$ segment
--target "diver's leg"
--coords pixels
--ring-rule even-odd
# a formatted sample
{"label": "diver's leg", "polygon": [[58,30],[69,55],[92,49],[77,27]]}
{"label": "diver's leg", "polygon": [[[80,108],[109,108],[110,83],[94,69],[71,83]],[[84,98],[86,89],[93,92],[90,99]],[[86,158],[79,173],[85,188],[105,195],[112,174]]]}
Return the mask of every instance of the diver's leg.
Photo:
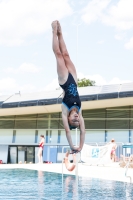
{"label": "diver's leg", "polygon": [[58,38],[57,33],[57,21],[55,21],[52,23],[53,35],[53,50],[56,58],[57,64],[57,69],[59,84],[64,84],[66,81],[68,77],[68,70],[64,61],[64,59],[60,50],[59,46],[59,42],[57,36]]}
{"label": "diver's leg", "polygon": [[65,64],[68,70],[73,76],[75,80],[76,84],[77,82],[77,75],[75,67],[70,58],[68,51],[66,47],[66,45],[64,41],[62,32],[61,27],[59,22],[56,23],[58,23],[58,27],[57,31],[59,43],[59,47],[65,62]]}

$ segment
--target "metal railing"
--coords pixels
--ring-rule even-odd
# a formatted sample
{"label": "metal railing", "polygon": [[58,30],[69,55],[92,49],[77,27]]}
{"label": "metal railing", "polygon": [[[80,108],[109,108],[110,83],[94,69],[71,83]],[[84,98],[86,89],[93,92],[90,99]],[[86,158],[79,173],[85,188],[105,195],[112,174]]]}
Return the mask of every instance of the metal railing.
{"label": "metal railing", "polygon": [[126,178],[130,178],[130,183],[132,183],[132,177],[128,175],[127,175],[129,167],[130,167],[131,163],[133,160],[132,161],[133,157],[132,153],[133,151],[133,143],[130,143],[123,145],[123,151],[126,156],[128,156],[127,159],[128,157],[127,161],[127,163],[125,159],[126,159],[124,156],[125,166],[125,176]]}
{"label": "metal railing", "polygon": [[[62,151],[62,200],[63,198],[64,184],[64,173],[63,166],[64,164],[63,165],[64,161],[64,150],[65,148],[69,150],[70,150],[70,147],[66,146],[63,146]],[[78,154],[76,154],[76,165],[75,172],[76,182],[75,186],[77,194],[77,198],[75,199],[78,199]]]}
{"label": "metal railing", "polygon": [[[123,148],[123,145],[126,145],[127,143],[115,143],[117,144],[116,155],[116,162],[119,162],[122,154],[125,157],[129,157],[129,155],[133,154],[133,148],[130,149],[130,153],[128,148]],[[56,162],[62,162],[62,158],[61,156],[63,148],[63,147],[67,147],[66,148],[70,146],[67,144],[61,144],[57,143],[55,144],[49,143],[45,143],[45,146],[52,147],[57,147],[57,152],[54,152],[57,154],[55,155],[57,159],[56,158]],[[25,146],[23,147],[29,146],[38,147],[38,144],[36,143],[32,144],[34,143],[21,144],[23,143],[12,143],[10,144],[0,144],[0,146],[3,145],[8,145],[10,149],[10,147],[12,147],[17,146],[15,147],[21,146]],[[84,143],[91,146],[99,147],[102,146],[107,145],[107,143],[101,142],[98,143],[94,142],[87,142],[89,143]],[[133,143],[129,143],[131,145],[133,145]]]}

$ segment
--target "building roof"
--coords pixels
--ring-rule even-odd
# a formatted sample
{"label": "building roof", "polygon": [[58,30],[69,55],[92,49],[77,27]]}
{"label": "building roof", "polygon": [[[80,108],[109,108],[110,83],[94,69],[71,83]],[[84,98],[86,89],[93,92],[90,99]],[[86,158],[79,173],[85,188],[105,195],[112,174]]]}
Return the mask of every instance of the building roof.
{"label": "building roof", "polygon": [[[107,107],[106,103],[104,102],[110,102],[112,106],[116,105],[111,103],[115,100],[116,104],[123,105],[133,105],[133,81],[132,83],[116,84],[112,85],[94,86],[90,86],[86,87],[78,88],[79,93],[82,104],[82,109],[89,109],[91,104],[96,106],[94,108],[102,107],[102,104]],[[31,108],[32,106],[32,110],[37,110],[34,112],[40,112],[39,106],[40,107],[44,106],[43,107],[45,111],[50,106],[51,108],[55,112],[59,112],[61,111],[59,103],[60,105],[62,101],[62,91],[60,88],[59,90],[49,91],[44,91],[36,93],[24,93],[26,94],[16,93],[18,94],[0,96],[0,103],[1,113],[8,113],[10,109],[14,109],[18,112],[14,112],[17,114],[22,114],[24,112],[24,108],[22,113],[18,111],[24,107],[26,108]],[[39,109],[33,109],[33,107],[35,107]],[[125,97],[126,99],[126,103],[123,102],[125,102]],[[27,109],[27,113],[29,109]],[[90,107],[93,108],[93,106]],[[57,109],[54,108],[56,107]]]}

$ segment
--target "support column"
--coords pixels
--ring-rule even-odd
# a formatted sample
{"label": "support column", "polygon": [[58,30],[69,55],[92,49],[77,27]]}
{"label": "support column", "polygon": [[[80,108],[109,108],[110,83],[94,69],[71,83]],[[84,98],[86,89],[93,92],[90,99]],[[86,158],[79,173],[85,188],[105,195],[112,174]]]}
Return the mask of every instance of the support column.
{"label": "support column", "polygon": [[16,137],[16,130],[13,130],[13,131],[12,143],[15,143]]}
{"label": "support column", "polygon": [[131,123],[131,106],[129,106],[129,143],[131,143],[131,139],[132,135],[131,128],[130,130],[131,126],[130,127]]}
{"label": "support column", "polygon": [[58,129],[58,138],[57,143],[60,143],[61,133],[60,129],[59,131]]}
{"label": "support column", "polygon": [[130,129],[129,131],[129,143],[131,143],[132,139],[132,133]]}
{"label": "support column", "polygon": [[107,110],[105,108],[105,135],[104,142],[107,142]]}
{"label": "support column", "polygon": [[46,132],[46,143],[48,143],[48,129]]}
{"label": "support column", "polygon": [[107,130],[105,130],[105,142],[107,142]]}
{"label": "support column", "polygon": [[35,143],[38,143],[38,130],[35,130]]}
{"label": "support column", "polygon": [[49,129],[51,128],[51,114],[49,114],[48,121],[48,132],[49,138],[48,139],[48,143],[51,143],[51,137],[52,133]]}

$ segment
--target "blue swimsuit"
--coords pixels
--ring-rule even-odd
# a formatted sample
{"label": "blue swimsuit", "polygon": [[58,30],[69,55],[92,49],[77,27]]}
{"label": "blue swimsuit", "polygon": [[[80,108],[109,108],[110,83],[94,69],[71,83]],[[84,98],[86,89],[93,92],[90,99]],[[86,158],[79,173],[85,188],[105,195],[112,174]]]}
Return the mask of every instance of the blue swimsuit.
{"label": "blue swimsuit", "polygon": [[77,89],[77,85],[72,75],[69,73],[67,81],[62,85],[60,85],[65,92],[65,95],[63,99],[62,104],[63,104],[67,107],[70,112],[72,108],[76,107],[78,109],[78,113],[81,107],[81,103]]}

